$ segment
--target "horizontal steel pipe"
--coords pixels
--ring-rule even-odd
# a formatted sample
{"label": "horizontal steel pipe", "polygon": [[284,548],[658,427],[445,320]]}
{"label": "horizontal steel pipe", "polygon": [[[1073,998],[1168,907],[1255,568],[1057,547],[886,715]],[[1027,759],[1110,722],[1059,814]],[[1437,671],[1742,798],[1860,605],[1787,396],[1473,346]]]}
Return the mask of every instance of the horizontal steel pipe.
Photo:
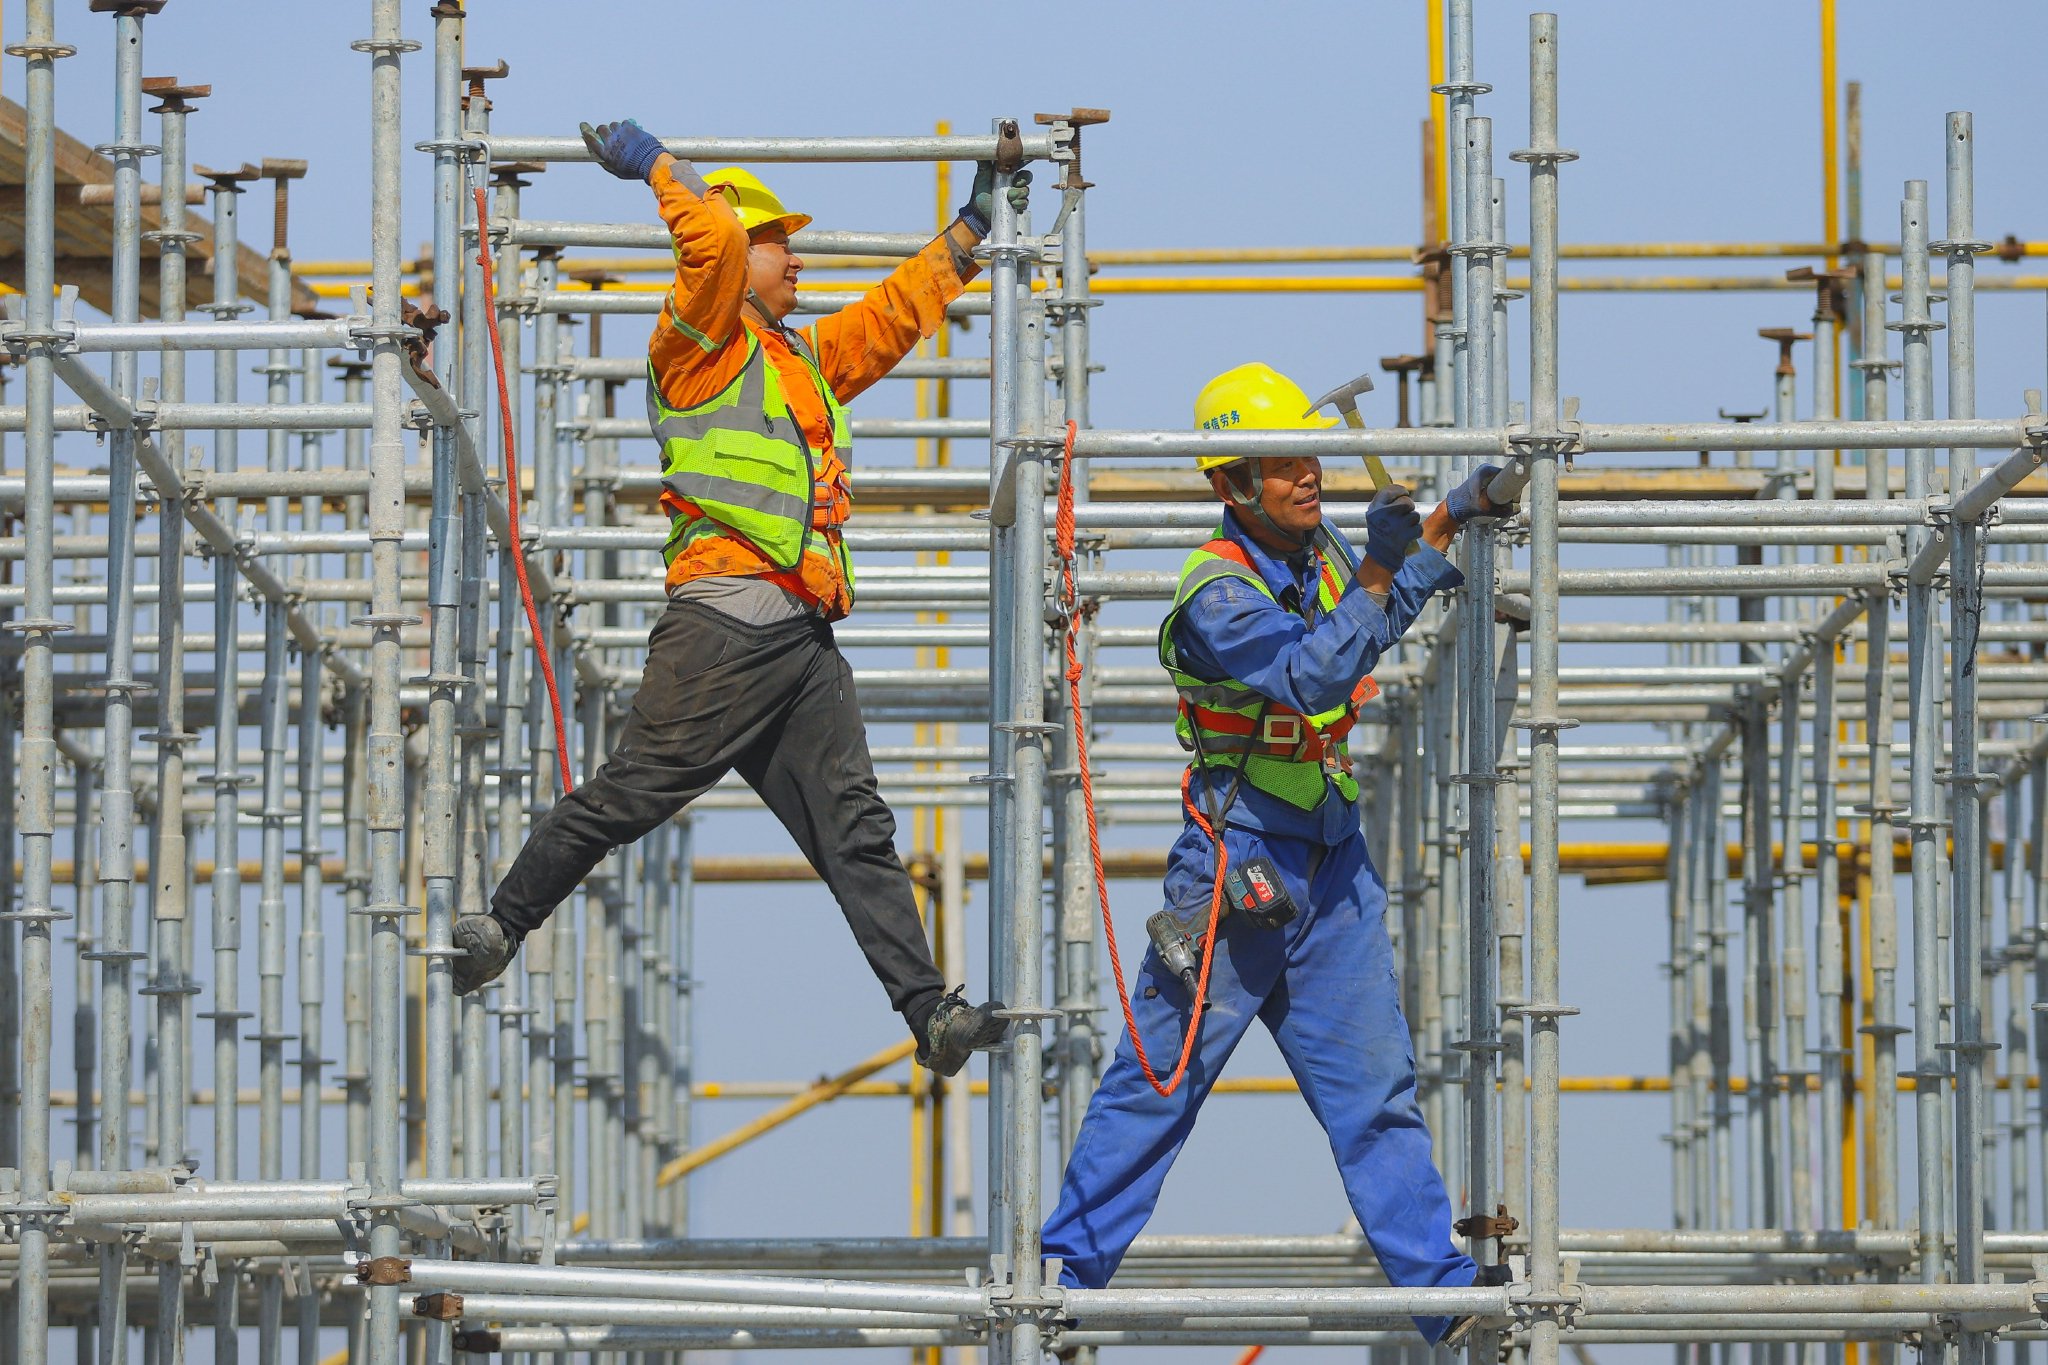
{"label": "horizontal steel pipe", "polygon": [[499,1330],[461,1332],[454,1337],[457,1352],[554,1354],[585,1353],[617,1354],[650,1351],[793,1349],[843,1350],[977,1345],[984,1337],[966,1329],[939,1330],[907,1328],[694,1328],[522,1327]]}
{"label": "horizontal steel pipe", "polygon": [[[709,163],[802,163],[978,161],[994,159],[998,154],[998,139],[993,134],[853,137],[705,137],[661,139],[664,149],[678,158]],[[485,137],[489,159],[555,162],[587,162],[593,158],[580,136],[525,136],[498,134]],[[1026,161],[1045,160],[1053,154],[1053,139],[1049,133],[1024,133],[1019,144]]]}
{"label": "horizontal steel pipe", "polygon": [[1415,1316],[1504,1315],[1508,1301],[1507,1287],[1428,1288],[1369,1287],[1344,1289],[1231,1288],[1227,1289],[1064,1289],[1064,1316],[1083,1327],[1132,1326],[1243,1314],[1299,1316],[1303,1325],[1379,1325]]}
{"label": "horizontal steel pipe", "polygon": [[[854,440],[929,438],[934,439],[986,439],[989,427],[985,419],[955,418],[870,419],[850,419],[850,434]],[[651,440],[647,422],[641,417],[566,419],[558,423],[557,429],[587,439]]]}
{"label": "horizontal steel pipe", "polygon": [[110,324],[78,324],[70,343],[77,352],[258,350],[263,349],[340,349],[356,347],[353,333],[369,325],[367,317],[313,320],[300,319],[215,322],[149,322]]}
{"label": "horizontal steel pipe", "polygon": [[888,1312],[751,1303],[665,1302],[647,1299],[463,1293],[461,1310],[464,1321],[556,1325],[803,1327],[918,1327],[941,1330],[962,1325],[957,1315]]}
{"label": "horizontal steel pipe", "polygon": [[[569,246],[670,251],[672,243],[667,228],[662,224],[585,222],[550,220],[520,219],[492,224],[492,238],[517,246]],[[790,245],[799,254],[891,256],[906,257],[915,255],[933,239],[929,236],[911,233],[868,233],[804,228],[791,236]]]}
{"label": "horizontal steel pipe", "polygon": [[964,1287],[927,1285],[903,1286],[850,1281],[568,1267],[413,1261],[406,1282],[414,1289],[528,1295],[582,1295],[672,1301],[773,1304],[795,1307],[837,1308],[979,1317],[987,1310],[987,1292]]}
{"label": "horizontal steel pipe", "polygon": [[[1582,424],[1575,447],[1581,453],[1652,453],[1659,452],[1979,448],[2012,447],[2027,441],[2030,418],[1863,422]],[[1076,456],[1187,459],[1212,453],[1251,458],[1314,455],[1330,459],[1375,454],[1385,457],[1503,456],[1514,453],[1509,429],[1394,428],[1396,429],[1202,432],[1179,430],[1148,431],[1100,429],[1080,432],[1075,443]]]}

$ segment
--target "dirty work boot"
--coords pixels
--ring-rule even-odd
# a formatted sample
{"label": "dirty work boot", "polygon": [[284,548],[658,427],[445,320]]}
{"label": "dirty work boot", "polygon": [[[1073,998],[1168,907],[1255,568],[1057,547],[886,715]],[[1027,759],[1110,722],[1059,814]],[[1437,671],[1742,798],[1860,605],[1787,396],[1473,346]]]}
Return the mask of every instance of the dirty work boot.
{"label": "dirty work boot", "polygon": [[[1452,1351],[1461,1350],[1471,1334],[1480,1326],[1482,1319],[1476,1315],[1464,1315],[1455,1319],[1438,1344]],[[1489,1265],[1481,1264],[1472,1285],[1477,1286],[1503,1286],[1513,1283],[1515,1279],[1514,1267],[1508,1264]]]}
{"label": "dirty work boot", "polygon": [[453,945],[467,955],[453,960],[453,982],[455,993],[460,996],[469,995],[500,976],[513,959],[518,947],[499,921],[487,914],[462,916],[455,924],[452,935]]}
{"label": "dirty work boot", "polygon": [[991,1048],[1002,1041],[1008,1031],[1008,1021],[997,1017],[995,1012],[1005,1007],[999,1000],[972,1007],[964,999],[961,987],[941,998],[928,1020],[917,1053],[917,1061],[940,1076],[952,1076],[960,1070],[973,1051]]}

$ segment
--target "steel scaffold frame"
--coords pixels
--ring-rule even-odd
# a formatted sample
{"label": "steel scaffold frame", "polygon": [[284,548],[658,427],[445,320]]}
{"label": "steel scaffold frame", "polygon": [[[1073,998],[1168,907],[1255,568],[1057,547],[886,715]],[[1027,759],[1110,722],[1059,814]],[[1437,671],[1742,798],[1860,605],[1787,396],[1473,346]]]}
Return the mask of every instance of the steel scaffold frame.
{"label": "steel scaffold frame", "polygon": [[[1417,1356],[1409,1314],[1470,1313],[1539,1365],[1573,1342],[1752,1343],[1772,1363],[1794,1342],[1838,1360],[1865,1341],[1980,1362],[1994,1341],[2045,1337],[2035,1190],[2048,1036],[2027,1007],[2048,983],[2048,738],[2027,730],[2047,692],[2048,515],[2005,499],[2048,455],[2039,395],[2014,417],[1976,415],[1971,121],[1950,115],[1941,239],[1909,181],[1897,247],[1866,245],[1846,283],[1820,279],[1812,420],[1799,420],[1788,363],[1773,422],[1581,422],[1559,396],[1558,271],[1559,244],[1557,21],[1531,19],[1527,280],[1514,279],[1468,0],[1445,7],[1444,275],[1417,427],[1244,434],[1088,430],[1089,310],[1115,281],[1089,281],[1079,143],[1096,110],[965,136],[670,140],[677,155],[759,161],[953,162],[1016,152],[1065,172],[1046,232],[998,198],[986,286],[952,311],[989,320],[990,356],[918,355],[896,375],[943,387],[917,418],[856,420],[860,438],[987,442],[989,465],[863,468],[855,530],[855,550],[949,558],[863,571],[863,601],[892,620],[841,629],[848,649],[987,650],[988,665],[859,668],[870,720],[932,727],[909,746],[876,745],[887,795],[938,830],[987,807],[991,981],[1017,1026],[990,1064],[986,1235],[961,1219],[968,1082],[915,1089],[928,1141],[925,1238],[718,1240],[688,1237],[687,1172],[838,1095],[914,1093],[874,1077],[903,1045],[810,1087],[706,1086],[691,1071],[692,888],[704,878],[789,878],[788,860],[696,854],[695,813],[756,806],[730,786],[611,861],[486,996],[453,998],[450,936],[554,795],[554,741],[530,648],[552,651],[591,763],[629,695],[659,585],[646,569],[663,529],[639,513],[656,480],[618,454],[645,426],[611,410],[639,363],[601,352],[600,318],[654,311],[660,295],[564,277],[564,248],[666,245],[642,226],[522,219],[528,176],[587,156],[578,139],[494,134],[484,68],[463,68],[463,6],[432,6],[434,272],[400,257],[399,0],[371,0],[372,262],[346,318],[292,320],[282,162],[267,319],[218,271],[209,323],[185,322],[184,121],[204,89],[142,80],[146,3],[116,7],[112,320],[81,323],[55,275],[53,167],[29,157],[24,291],[0,335],[23,369],[20,473],[0,469],[1,563],[14,562],[0,777],[14,797],[0,961],[0,1330],[24,1365],[44,1365],[53,1324],[75,1328],[82,1359],[179,1361],[194,1330],[321,1359],[322,1331],[347,1327],[350,1358],[394,1365],[401,1352],[671,1352],[738,1345],[988,1350],[996,1361],[1127,1343],[1369,1345],[1385,1362]],[[1056,632],[1080,630],[1092,722],[1157,727],[1172,711],[1156,669],[1102,661],[1152,640],[1096,611],[1169,596],[1175,575],[1109,561],[1201,543],[1214,514],[1169,494],[1080,505],[1082,614],[1047,616],[1049,460],[1069,419],[1084,468],[1192,453],[1386,455],[1427,486],[1491,457],[1527,510],[1467,536],[1468,585],[1411,631],[1363,731],[1425,1106],[1457,1202],[1517,1213],[1511,1286],[1412,1290],[1383,1285],[1359,1236],[1146,1237],[1110,1290],[1062,1290],[1038,1257],[1045,1100],[1064,1155],[1094,1081],[1099,952]],[[1668,884],[1670,1078],[1564,1077],[1559,878],[1566,869]],[[1561,1221],[1560,1095],[1621,1087],[1671,1092],[1673,1228],[1571,1229]],[[1775,451],[1777,479],[1698,500],[1563,497],[1572,458]],[[511,371],[532,377],[525,537],[509,542],[477,249],[496,258]],[[1104,819],[1177,823],[1176,748],[1102,740]],[[31,152],[54,138],[55,0],[29,0],[24,58]],[[957,976],[969,860],[955,832],[914,865]],[[54,1093],[55,923],[75,922],[75,1090]],[[162,155],[161,318],[140,320],[142,160]],[[789,1102],[725,1140],[694,1143],[692,1101],[725,1092]],[[1564,620],[1565,597],[1666,596],[1670,623]],[[809,232],[801,250],[893,260],[924,245],[919,234]],[[1563,567],[1562,542],[1669,547],[1659,568]],[[1564,820],[1657,822],[1661,847],[1566,845]],[[242,171],[210,172],[216,258],[234,252]],[[1664,665],[1563,667],[1563,646],[1667,646]],[[1901,1219],[1897,1092],[1913,1096],[1918,1218]],[[1527,290],[1527,403],[1510,404],[1508,303]],[[59,431],[107,434],[107,472],[58,471]],[[519,554],[548,608],[548,638],[529,640],[508,583]],[[243,877],[256,880],[255,1013],[241,1010]],[[1900,983],[1894,872],[1908,870],[1914,958]],[[211,707],[212,768],[187,775],[187,717]],[[1886,329],[1902,334],[1904,419],[1888,417]],[[1909,734],[1905,845],[1893,841],[1898,726]],[[952,416],[949,385],[988,379],[987,419]],[[193,1086],[193,1024],[214,1025],[214,1087]],[[215,354],[214,402],[186,400],[189,352]],[[239,402],[235,364],[264,352],[265,402]],[[235,1151],[243,1106],[261,1115],[253,1181]],[[1948,410],[1934,415],[1933,331],[1947,330]],[[206,879],[213,971],[194,965],[199,880]],[[402,306],[408,275],[437,293],[442,327]],[[324,1058],[330,978],[340,982],[341,1058]],[[75,1160],[53,1156],[53,1113],[78,1117]],[[266,432],[264,469],[239,467],[238,432]],[[1565,730],[1632,726],[1616,744],[1564,744]],[[1845,406],[1830,377],[1838,334],[1852,351]],[[286,1178],[284,1116],[300,1111],[296,1178]],[[329,1100],[345,1107],[342,1150],[321,1143]],[[1726,918],[1741,905],[1746,960],[1730,965]],[[479,244],[472,189],[492,189],[490,240]],[[144,93],[160,97],[161,145],[142,139]],[[1914,1070],[1892,1085],[1897,1038],[1912,1033]],[[194,1151],[192,1105],[212,1108],[211,1143]],[[1892,597],[1904,596],[1905,657],[1892,648]],[[242,1041],[257,1043],[257,1088],[242,1089]],[[105,573],[59,585],[60,556]]]}

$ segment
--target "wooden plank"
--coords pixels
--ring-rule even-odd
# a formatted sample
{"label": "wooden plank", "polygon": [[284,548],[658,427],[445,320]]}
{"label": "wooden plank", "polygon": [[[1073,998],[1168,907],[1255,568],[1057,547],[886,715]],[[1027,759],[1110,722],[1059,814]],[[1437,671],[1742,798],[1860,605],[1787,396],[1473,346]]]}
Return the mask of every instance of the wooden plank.
{"label": "wooden plank", "polygon": [[[94,187],[93,198],[113,182],[113,163],[61,129],[55,134],[53,156],[58,187],[56,235],[60,284],[76,284],[84,301],[102,312],[111,312],[112,206],[80,203],[84,191],[66,187]],[[0,96],[0,241],[20,243],[26,231],[22,199],[26,164],[26,111],[20,104]],[[186,228],[202,236],[188,247],[193,303],[211,295],[211,221],[203,215],[187,212]],[[236,263],[241,296],[260,301],[268,296],[268,254],[243,243]],[[144,317],[154,317],[158,306],[157,275],[151,264],[159,258],[155,242],[142,242],[141,309]],[[23,257],[12,254],[0,258],[0,284],[17,292],[23,285]],[[322,310],[322,303],[303,280],[293,279],[293,309],[304,314]],[[140,219],[145,232],[162,228],[161,205],[145,202]]]}

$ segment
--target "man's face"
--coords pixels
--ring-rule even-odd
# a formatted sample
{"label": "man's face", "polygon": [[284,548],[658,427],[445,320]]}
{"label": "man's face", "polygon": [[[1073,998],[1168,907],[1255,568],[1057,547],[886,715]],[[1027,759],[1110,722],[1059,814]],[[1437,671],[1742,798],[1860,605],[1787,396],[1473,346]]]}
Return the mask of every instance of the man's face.
{"label": "man's face", "polygon": [[1219,495],[1229,496],[1222,481],[1235,477],[1239,490],[1255,480],[1259,503],[1274,525],[1304,544],[1322,520],[1320,493],[1321,465],[1318,457],[1261,458],[1211,472]]}
{"label": "man's face", "polygon": [[749,236],[748,259],[748,284],[775,320],[780,321],[794,311],[797,295],[797,278],[804,265],[802,259],[790,249],[788,233],[778,226],[758,230]]}

